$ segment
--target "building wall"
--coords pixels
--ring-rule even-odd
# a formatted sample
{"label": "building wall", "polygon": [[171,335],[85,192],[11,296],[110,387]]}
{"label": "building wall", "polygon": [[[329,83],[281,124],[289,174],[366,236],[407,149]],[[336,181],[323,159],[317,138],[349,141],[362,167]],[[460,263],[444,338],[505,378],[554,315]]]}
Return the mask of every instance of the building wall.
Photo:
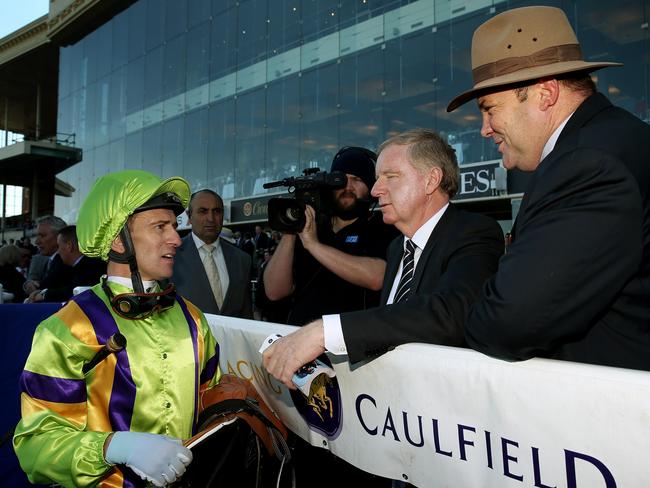
{"label": "building wall", "polygon": [[328,169],[333,155],[343,145],[360,145],[374,149],[389,136],[413,127],[428,127],[443,133],[456,149],[462,165],[499,159],[494,145],[479,136],[480,114],[472,102],[449,115],[444,108],[452,97],[471,86],[470,49],[473,30],[489,17],[506,9],[533,4],[546,4],[563,8],[574,26],[587,60],[617,60],[626,66],[595,72],[598,87],[616,103],[648,121],[648,61],[650,0],[507,1],[398,0],[140,0],[76,44],[61,49],[58,132],[76,133],[76,144],[84,150],[84,161],[58,176],[77,189],[72,198],[56,197],[56,213],[72,222],[94,179],[108,172],[126,168],[142,168],[163,176],[183,175],[194,190],[210,186],[228,199],[263,195],[262,182],[298,175],[307,166]]}

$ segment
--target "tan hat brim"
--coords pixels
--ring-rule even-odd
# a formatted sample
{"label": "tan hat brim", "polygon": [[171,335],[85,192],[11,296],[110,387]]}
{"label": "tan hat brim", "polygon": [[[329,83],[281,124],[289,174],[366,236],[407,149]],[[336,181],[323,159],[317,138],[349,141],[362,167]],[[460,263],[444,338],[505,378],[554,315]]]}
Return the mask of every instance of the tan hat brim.
{"label": "tan hat brim", "polygon": [[493,88],[503,86],[510,85],[522,82],[574,72],[591,72],[602,68],[616,66],[622,66],[622,63],[610,62],[595,62],[573,61],[567,61],[552,64],[522,69],[512,73],[492,78],[477,84],[471,89],[455,97],[447,106],[447,112],[451,112],[460,106],[488,91]]}

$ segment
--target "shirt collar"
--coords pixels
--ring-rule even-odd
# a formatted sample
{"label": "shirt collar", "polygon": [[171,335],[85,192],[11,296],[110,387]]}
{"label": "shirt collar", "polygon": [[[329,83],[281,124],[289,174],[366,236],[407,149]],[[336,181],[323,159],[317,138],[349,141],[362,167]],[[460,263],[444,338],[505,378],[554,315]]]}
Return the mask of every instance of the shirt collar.
{"label": "shirt collar", "polygon": [[[133,290],[132,280],[129,278],[118,276],[107,276],[107,282],[113,282],[121,285]],[[159,285],[156,281],[143,281],[143,286],[146,291],[150,289],[155,288]]]}
{"label": "shirt collar", "polygon": [[[191,234],[194,242],[198,250],[199,249],[200,250],[206,243],[201,239],[194,233],[192,232]],[[215,248],[215,250],[219,248],[220,246],[220,239],[218,235],[217,238],[213,244],[212,244]]]}
{"label": "shirt collar", "polygon": [[541,155],[540,162],[546,158],[554,148],[561,133],[567,123],[571,117],[575,112],[572,112],[555,130],[551,135],[544,147]]}
{"label": "shirt collar", "polygon": [[[446,210],[449,206],[449,202],[440,209],[421,226],[415,233],[411,239],[416,246],[421,250],[423,250],[427,243],[432,232]],[[407,237],[404,237],[404,246],[406,242]]]}
{"label": "shirt collar", "polygon": [[82,256],[79,256],[72,265],[73,267],[77,265],[81,260],[83,258],[83,254]]}

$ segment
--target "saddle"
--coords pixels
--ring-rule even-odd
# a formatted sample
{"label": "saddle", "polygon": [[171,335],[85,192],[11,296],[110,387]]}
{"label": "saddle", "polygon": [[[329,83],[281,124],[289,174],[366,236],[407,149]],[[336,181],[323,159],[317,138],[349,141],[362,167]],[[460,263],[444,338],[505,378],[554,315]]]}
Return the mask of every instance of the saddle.
{"label": "saddle", "polygon": [[219,384],[203,393],[200,399],[200,411],[196,435],[183,443],[192,450],[194,459],[180,481],[173,485],[177,488],[204,488],[230,486],[258,488],[266,486],[279,486],[283,476],[285,483],[295,484],[293,469],[289,470],[290,476],[284,468],[291,465],[291,453],[286,441],[288,433],[286,428],[261,397],[251,382],[232,375],[226,374],[221,377]]}

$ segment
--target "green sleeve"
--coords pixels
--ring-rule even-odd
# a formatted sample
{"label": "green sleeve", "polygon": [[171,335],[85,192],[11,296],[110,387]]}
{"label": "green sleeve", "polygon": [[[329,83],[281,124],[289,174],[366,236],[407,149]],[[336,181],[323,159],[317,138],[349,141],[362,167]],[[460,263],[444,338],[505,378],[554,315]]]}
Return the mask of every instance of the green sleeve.
{"label": "green sleeve", "polygon": [[[15,430],[13,445],[21,466],[32,483],[57,483],[63,486],[96,486],[112,468],[103,458],[103,445],[110,432],[86,432],[85,428],[87,423],[86,386],[81,370],[83,359],[79,355],[86,346],[76,339],[55,315],[40,325],[35,334],[31,351],[21,378],[21,400],[22,418]],[[76,388],[77,397],[83,396],[82,401],[78,398],[66,399],[71,385]]]}

